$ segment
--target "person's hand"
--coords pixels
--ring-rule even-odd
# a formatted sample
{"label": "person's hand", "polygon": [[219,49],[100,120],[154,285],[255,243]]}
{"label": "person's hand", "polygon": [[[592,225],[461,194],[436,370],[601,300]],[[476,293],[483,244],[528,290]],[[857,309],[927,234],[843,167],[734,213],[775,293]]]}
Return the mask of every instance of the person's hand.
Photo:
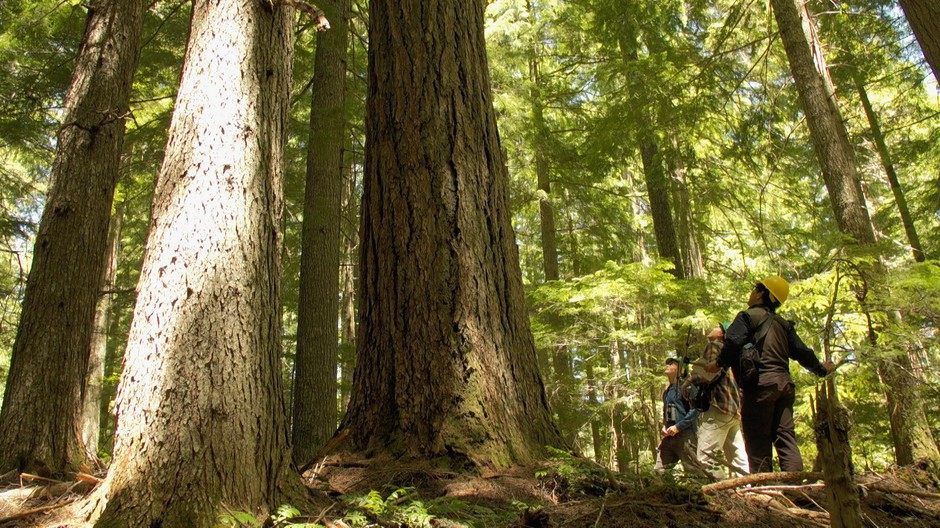
{"label": "person's hand", "polygon": [[667,428],[663,433],[667,436],[674,436],[678,434],[679,432],[678,428],[674,425]]}
{"label": "person's hand", "polygon": [[830,360],[827,360],[823,362],[823,367],[824,367],[826,371],[826,375],[828,375],[832,373],[836,368],[836,364]]}
{"label": "person's hand", "polygon": [[705,367],[705,370],[710,373],[714,373],[719,372],[720,368],[715,360],[711,360],[713,361],[709,361]]}

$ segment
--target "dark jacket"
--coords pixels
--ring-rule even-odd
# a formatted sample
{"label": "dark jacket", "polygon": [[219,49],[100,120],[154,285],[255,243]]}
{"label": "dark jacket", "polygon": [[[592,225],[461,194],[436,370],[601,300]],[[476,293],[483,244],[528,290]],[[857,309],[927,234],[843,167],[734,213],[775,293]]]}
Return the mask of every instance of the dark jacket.
{"label": "dark jacket", "polygon": [[[681,433],[691,433],[695,431],[697,426],[697,418],[701,412],[696,409],[691,409],[689,403],[682,397],[679,383],[669,385],[663,395],[663,421],[666,427],[675,425]],[[675,411],[674,420],[670,419],[671,418],[669,410],[671,406]]]}
{"label": "dark jacket", "polygon": [[815,355],[814,351],[805,344],[796,333],[793,322],[784,320],[765,306],[752,306],[748,310],[738,313],[726,333],[724,346],[719,354],[717,362],[722,367],[737,367],[742,347],[752,341],[757,330],[767,317],[773,317],[766,335],[761,350],[761,363],[759,385],[777,384],[782,385],[790,382],[789,359],[795,360],[808,370],[819,376],[826,376],[826,370]]}

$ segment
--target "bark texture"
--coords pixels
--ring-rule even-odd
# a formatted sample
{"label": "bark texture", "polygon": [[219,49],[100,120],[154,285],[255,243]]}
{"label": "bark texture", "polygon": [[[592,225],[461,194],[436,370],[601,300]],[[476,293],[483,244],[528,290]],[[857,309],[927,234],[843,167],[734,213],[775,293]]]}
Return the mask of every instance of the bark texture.
{"label": "bark texture", "polygon": [[347,24],[349,0],[319,1],[319,3],[332,27],[329,31],[318,33],[317,41],[308,142],[301,257],[297,345],[292,416],[293,459],[300,466],[304,466],[335,433],[337,422],[337,381],[338,331],[341,199],[345,129],[344,99],[348,34]]}
{"label": "bark texture", "polygon": [[280,366],[280,325],[279,292],[283,170],[282,166],[293,38],[293,9],[251,0],[220,2],[197,0],[193,7],[191,32],[163,165],[156,182],[152,219],[116,405],[117,421],[113,461],[106,479],[92,500],[91,520],[98,526],[215,526],[221,510],[268,512],[301,486],[290,461],[288,432]]}
{"label": "bark texture", "polygon": [[935,0],[899,0],[900,5],[911,28],[938,83],[940,83],[940,4]]}
{"label": "bark texture", "polygon": [[106,260],[108,224],[116,185],[132,81],[139,55],[142,24],[147,2],[140,0],[99,0],[92,3],[58,135],[50,186],[35,245],[0,418],[0,473],[10,469],[58,472],[78,469],[87,457],[81,438],[81,415],[95,310]]}
{"label": "bark texture", "polygon": [[507,173],[498,138],[486,61],[481,3],[447,0],[430,3],[413,0],[377,0],[370,3],[369,87],[366,126],[367,147],[362,216],[358,352],[354,391],[344,425],[356,448],[401,455],[444,456],[481,465],[505,466],[542,457],[546,445],[559,445],[559,435],[550,418],[527,317],[518,258],[507,202]]}
{"label": "bark texture", "polygon": [[[874,232],[862,191],[855,160],[825,67],[825,62],[808,12],[801,0],[771,0],[772,5],[810,131],[815,150],[840,230],[854,239],[858,245],[870,247],[875,244]],[[886,393],[889,415],[898,463],[904,465],[912,463],[916,459],[926,459],[937,465],[940,458],[936,443],[922,441],[932,438],[921,399],[914,384],[904,374],[912,372],[909,357],[898,355],[879,365],[879,374],[888,386]],[[867,273],[869,282],[877,286],[880,278],[879,266],[873,266]],[[871,342],[875,345],[875,335],[872,331]]]}

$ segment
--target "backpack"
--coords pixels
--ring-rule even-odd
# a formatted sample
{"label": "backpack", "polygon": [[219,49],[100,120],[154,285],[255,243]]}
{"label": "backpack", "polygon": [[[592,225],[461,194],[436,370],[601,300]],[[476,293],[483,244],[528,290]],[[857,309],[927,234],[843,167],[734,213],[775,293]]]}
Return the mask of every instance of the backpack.
{"label": "backpack", "polygon": [[709,410],[712,400],[712,395],[714,390],[727,373],[723,371],[710,382],[696,383],[689,380],[687,390],[687,398],[691,407],[700,411],[705,412]]}
{"label": "backpack", "polygon": [[738,372],[735,373],[736,380],[739,386],[743,388],[751,388],[757,386],[759,379],[761,364],[761,351],[765,337],[771,326],[771,321],[777,318],[776,314],[771,312],[758,327],[755,332],[752,340],[743,347],[740,354]]}

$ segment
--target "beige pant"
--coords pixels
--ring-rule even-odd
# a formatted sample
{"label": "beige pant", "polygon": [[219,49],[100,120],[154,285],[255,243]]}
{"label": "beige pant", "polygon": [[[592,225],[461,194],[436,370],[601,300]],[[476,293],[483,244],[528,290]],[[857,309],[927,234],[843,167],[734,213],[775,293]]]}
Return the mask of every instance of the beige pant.
{"label": "beige pant", "polygon": [[738,417],[722,413],[713,406],[701,416],[698,428],[697,457],[709,473],[717,480],[728,478],[728,466],[735,468],[733,476],[740,476],[749,473],[743,437]]}

